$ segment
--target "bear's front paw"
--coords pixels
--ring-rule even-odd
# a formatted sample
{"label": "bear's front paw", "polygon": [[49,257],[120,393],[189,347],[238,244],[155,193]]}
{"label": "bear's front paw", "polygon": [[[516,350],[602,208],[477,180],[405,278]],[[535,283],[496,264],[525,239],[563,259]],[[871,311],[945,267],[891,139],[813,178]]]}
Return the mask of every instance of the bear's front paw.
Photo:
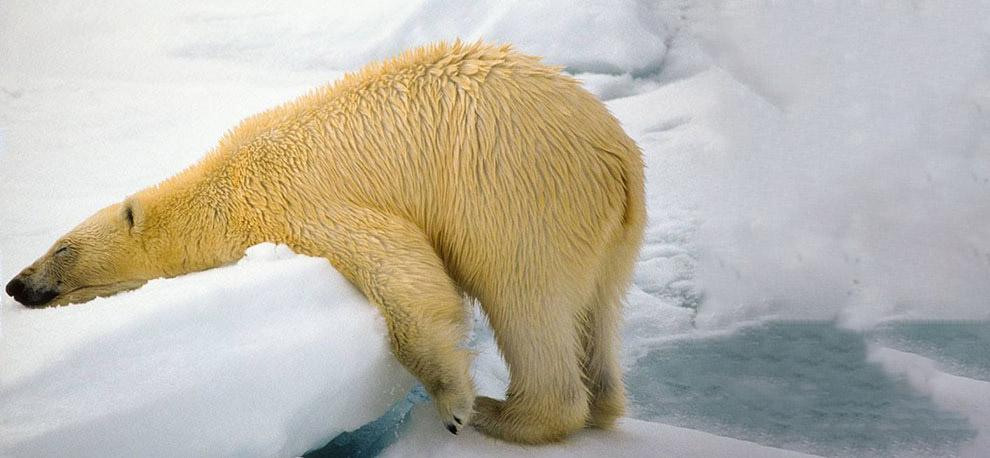
{"label": "bear's front paw", "polygon": [[466,425],[471,421],[474,401],[474,394],[469,383],[467,386],[459,389],[443,388],[431,395],[442,421],[447,430],[454,434],[456,434]]}

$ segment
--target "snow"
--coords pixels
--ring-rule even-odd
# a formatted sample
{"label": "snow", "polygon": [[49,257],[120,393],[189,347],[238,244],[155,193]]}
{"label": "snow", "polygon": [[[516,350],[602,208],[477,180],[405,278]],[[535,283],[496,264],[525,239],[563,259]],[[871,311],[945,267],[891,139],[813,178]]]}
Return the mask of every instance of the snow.
{"label": "snow", "polygon": [[[154,5],[112,0],[83,8],[73,2],[0,1],[0,281],[6,281],[92,211],[178,172],[202,156],[237,121],[402,49],[440,39],[507,41],[569,71],[604,101],[645,152],[650,221],[626,311],[624,366],[648,373],[644,356],[677,342],[720,338],[748,326],[781,319],[820,320],[865,333],[884,323],[924,320],[990,320],[990,73],[990,1],[867,2],[835,0],[802,3],[692,0],[575,2],[510,0],[459,5],[435,0],[354,2],[304,0],[287,5],[258,1],[171,2]],[[326,263],[266,245],[235,266],[148,284],[139,290],[80,306],[38,311],[25,309],[4,296],[0,318],[0,455],[298,455],[377,417],[404,396],[412,381],[388,354],[378,313]],[[990,450],[986,382],[969,371],[948,373],[949,362],[874,344],[868,357],[894,377],[904,377],[940,407],[963,414],[980,435],[957,454],[976,457]],[[575,454],[585,451],[710,456],[724,450],[787,454],[725,437],[734,432],[713,427],[705,433],[627,419],[619,433],[584,431],[563,445],[524,453]],[[471,430],[454,438],[441,429],[429,405],[418,405],[393,449],[454,454],[524,452],[480,437]],[[509,377],[481,315],[476,312],[473,372],[481,395],[501,396]]]}
{"label": "snow", "polygon": [[486,457],[516,456],[523,457],[635,457],[655,456],[686,457],[692,456],[705,457],[767,458],[808,457],[813,455],[767,447],[703,432],[631,419],[622,419],[615,431],[583,430],[575,434],[563,443],[537,447],[501,443],[486,437],[471,428],[454,437],[444,430],[434,409],[429,404],[418,404],[411,412],[412,421],[400,440],[384,451],[381,456],[386,458],[409,457],[465,456]]}
{"label": "snow", "polygon": [[[698,283],[704,286],[706,300],[698,321],[716,326],[742,317],[841,318],[845,325],[865,329],[886,318],[988,319],[990,227],[990,207],[983,205],[990,191],[990,115],[988,23],[989,2],[754,2],[736,1],[699,9],[692,33],[712,65],[682,84],[695,92],[687,102],[700,106],[681,106],[683,98],[668,98],[683,111],[676,116],[698,125],[661,136],[658,141],[640,133],[652,167],[653,216],[664,214],[668,189],[684,200],[673,204],[698,212]],[[671,107],[665,107],[637,122],[669,123]],[[642,110],[634,100],[625,101],[634,110],[617,112],[622,120]]]}
{"label": "snow", "polygon": [[391,355],[382,317],[355,288],[324,260],[296,255],[283,245],[263,244],[248,249],[246,257],[235,265],[176,278],[155,280],[140,289],[80,306],[41,310],[7,308],[4,317],[4,335],[0,347],[0,456],[291,456],[325,444],[336,435],[374,420],[406,395],[414,380]]}

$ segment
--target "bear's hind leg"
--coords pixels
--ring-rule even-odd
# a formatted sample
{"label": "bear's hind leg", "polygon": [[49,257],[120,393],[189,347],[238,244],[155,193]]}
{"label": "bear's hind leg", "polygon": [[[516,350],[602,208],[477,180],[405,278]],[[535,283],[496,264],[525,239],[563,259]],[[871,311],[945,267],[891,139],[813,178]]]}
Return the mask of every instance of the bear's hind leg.
{"label": "bear's hind leg", "polygon": [[576,309],[556,302],[564,299],[553,298],[539,303],[517,303],[485,307],[499,346],[509,368],[511,381],[504,401],[479,396],[475,401],[472,425],[487,435],[512,442],[535,444],[558,441],[568,434],[584,426],[588,417],[588,391],[583,381],[579,361],[581,351],[578,318],[574,313]]}
{"label": "bear's hind leg", "polygon": [[374,303],[379,307],[386,321],[394,355],[424,386],[432,398],[446,428],[455,434],[470,421],[475,394],[469,371],[468,351],[460,346],[466,331],[467,309],[459,292],[422,230],[404,219],[361,208],[337,208],[323,224],[324,230],[307,232],[307,237],[296,241],[295,246],[304,253],[326,257]]}
{"label": "bear's hind leg", "polygon": [[590,416],[588,426],[610,429],[626,410],[626,392],[622,377],[620,358],[621,347],[620,334],[622,323],[622,301],[630,284],[642,234],[642,219],[637,218],[625,228],[621,237],[608,248],[596,275],[595,291],[586,308],[583,337],[583,358],[582,365],[590,394]]}
{"label": "bear's hind leg", "polygon": [[586,313],[585,331],[583,335],[585,379],[590,393],[590,415],[588,426],[608,429],[625,413],[626,399],[619,358],[620,345],[619,338],[619,327],[622,323],[620,296],[607,288],[600,288]]}

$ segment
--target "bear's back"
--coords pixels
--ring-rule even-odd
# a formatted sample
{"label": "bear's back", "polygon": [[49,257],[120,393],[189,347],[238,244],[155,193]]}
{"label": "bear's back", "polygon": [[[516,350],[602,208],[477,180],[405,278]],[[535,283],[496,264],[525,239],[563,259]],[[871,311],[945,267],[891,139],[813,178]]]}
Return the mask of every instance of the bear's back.
{"label": "bear's back", "polygon": [[490,269],[517,269],[520,258],[539,259],[551,264],[568,264],[596,258],[621,231],[631,191],[637,207],[642,207],[642,163],[639,150],[600,101],[555,67],[541,64],[537,58],[513,52],[509,47],[456,43],[417,48],[383,63],[375,64],[290,103],[248,119],[224,140],[229,160],[256,180],[278,185],[278,199],[267,196],[263,205],[278,207],[255,213],[287,219],[270,223],[290,226],[336,204],[354,205],[405,218],[422,228],[455,277],[470,289],[471,279],[491,277]]}

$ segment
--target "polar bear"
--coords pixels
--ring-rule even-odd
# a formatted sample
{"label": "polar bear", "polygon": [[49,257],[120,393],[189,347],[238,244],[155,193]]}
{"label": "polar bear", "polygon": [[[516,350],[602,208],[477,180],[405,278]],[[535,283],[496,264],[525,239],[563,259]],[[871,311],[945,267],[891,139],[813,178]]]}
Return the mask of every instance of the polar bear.
{"label": "polar bear", "polygon": [[[150,279],[176,276],[234,262],[252,245],[266,241],[286,244],[297,252],[326,258],[380,309],[385,318],[394,355],[425,386],[448,429],[455,434],[467,423],[492,437],[528,444],[556,441],[585,425],[608,428],[624,413],[625,393],[617,359],[621,304],[641,242],[645,220],[643,154],[603,104],[556,68],[502,46],[456,42],[421,47],[368,67],[284,105],[246,119],[199,162],[175,176],[97,212],[60,239],[43,256],[9,282],[6,292],[29,307],[78,303],[140,286]],[[512,377],[504,400],[475,396],[467,351],[460,345],[468,326],[464,295],[477,299],[489,319]]]}

